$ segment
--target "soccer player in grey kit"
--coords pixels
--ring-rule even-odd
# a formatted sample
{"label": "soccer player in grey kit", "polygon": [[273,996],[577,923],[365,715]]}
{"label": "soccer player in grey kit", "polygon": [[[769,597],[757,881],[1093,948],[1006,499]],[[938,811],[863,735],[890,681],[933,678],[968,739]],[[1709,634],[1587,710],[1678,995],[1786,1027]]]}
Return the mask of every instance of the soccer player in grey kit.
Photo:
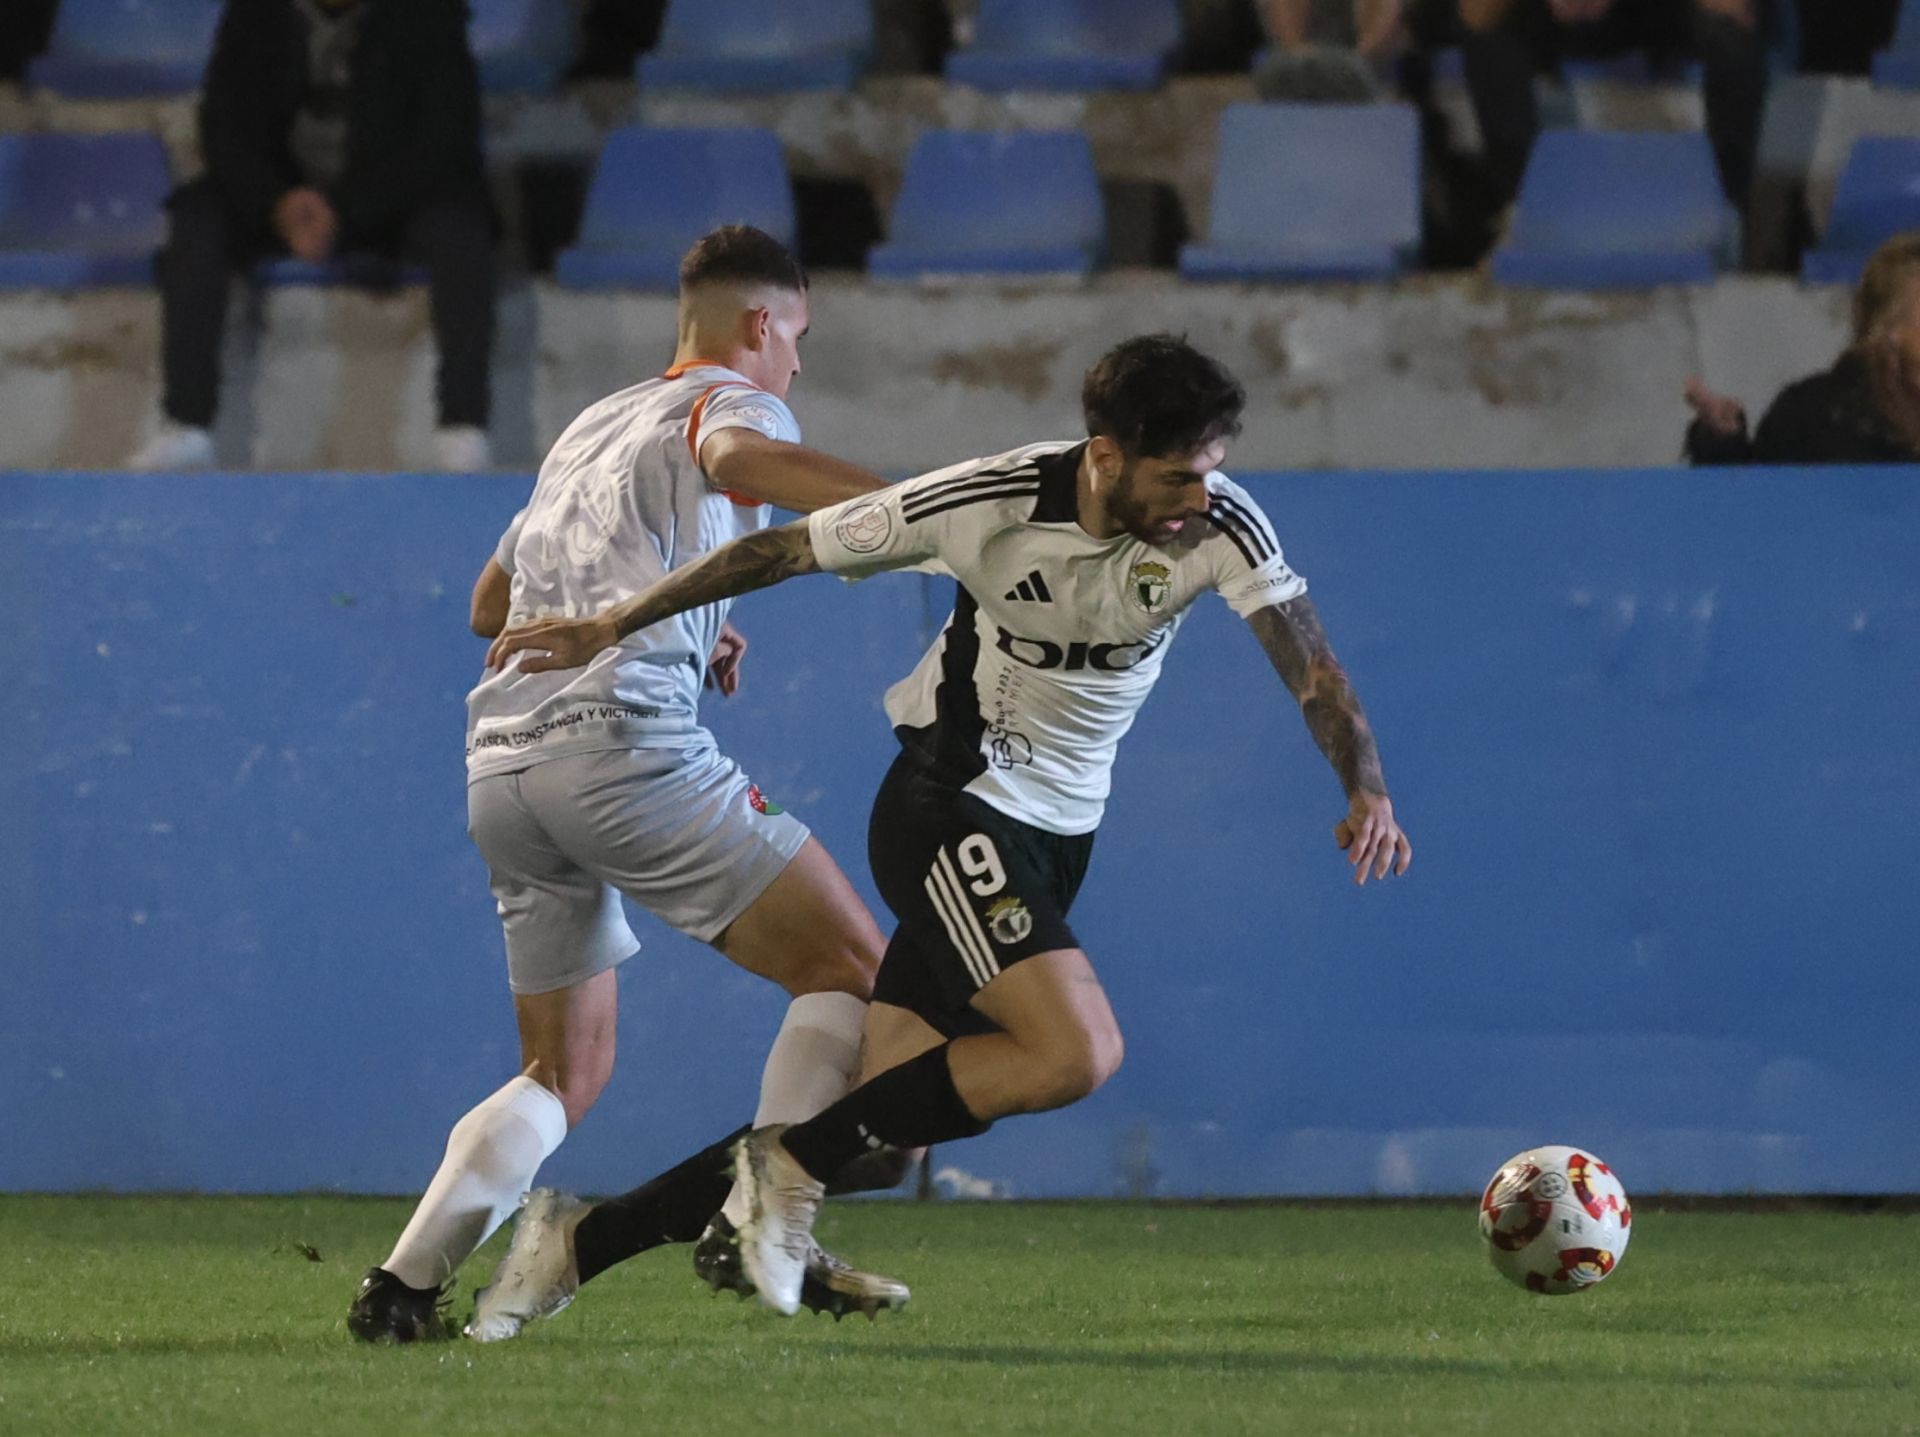
{"label": "soccer player in grey kit", "polygon": [[[389,1257],[368,1273],[347,1315],[350,1332],[366,1340],[407,1341],[451,1335],[440,1311],[450,1275],[520,1203],[538,1168],[594,1103],[613,1070],[618,965],[637,950],[619,895],[788,991],[793,1000],[766,1061],[756,1123],[811,1117],[858,1078],[864,1015],[883,942],[873,919],[833,860],[799,820],[767,802],[698,722],[702,683],[732,693],[744,645],[721,602],[699,605],[610,647],[577,672],[489,671],[468,697],[469,830],[487,862],[503,928],[524,1069],[455,1125],[441,1165]],[[880,478],[804,447],[786,399],[809,320],[807,277],[782,245],[755,229],[729,226],[690,249],[681,267],[677,351],[671,369],[593,404],[567,429],[544,461],[529,503],[508,528],[474,590],[473,627],[490,637],[512,622],[596,612],[630,598],[731,540],[766,527],[770,504],[805,513],[881,487]],[[695,1160],[680,1203],[638,1242],[604,1230],[575,1203],[547,1193],[529,1215],[559,1232],[588,1272],[656,1242],[697,1240],[729,1194],[724,1149]],[[817,1253],[809,1295],[823,1309],[898,1307],[907,1290]],[[737,1272],[736,1248],[720,1240],[709,1262],[725,1278]]]}
{"label": "soccer player in grey kit", "polygon": [[[799,1306],[824,1184],[865,1154],[961,1140],[1003,1117],[1063,1107],[1097,1090],[1120,1065],[1123,1040],[1098,975],[1067,921],[1104,807],[1115,750],[1153,684],[1188,605],[1211,589],[1250,625],[1343,787],[1349,808],[1333,829],[1359,883],[1407,871],[1412,849],[1393,812],[1373,734],[1298,574],[1286,562],[1272,527],[1251,496],[1219,471],[1246,400],[1233,376],[1181,339],[1158,334],[1125,341],[1094,366],[1082,391],[1088,439],[1032,445],[923,476],[733,542],[635,598],[595,616],[547,621],[504,633],[489,652],[489,664],[543,673],[594,661],[608,646],[688,608],[817,571],[853,578],[906,567],[949,574],[959,582],[953,616],[911,675],[888,691],[886,706],[903,748],[874,802],[868,849],[875,882],[897,919],[867,1014],[866,1082],[810,1121],[758,1129],[735,1147],[741,1257],[761,1300],[787,1314]],[[566,1286],[551,1261],[559,1249],[526,1222],[523,1287]]]}

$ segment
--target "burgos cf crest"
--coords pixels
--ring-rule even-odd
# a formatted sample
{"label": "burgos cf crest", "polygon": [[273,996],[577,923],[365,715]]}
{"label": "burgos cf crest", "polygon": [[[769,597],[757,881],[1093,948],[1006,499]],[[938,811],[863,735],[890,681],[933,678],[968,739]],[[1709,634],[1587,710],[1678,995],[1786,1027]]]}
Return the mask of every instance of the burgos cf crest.
{"label": "burgos cf crest", "polygon": [[986,917],[989,928],[997,942],[1003,945],[1018,943],[1030,934],[1033,922],[1031,914],[1023,901],[1010,895],[1001,898],[989,907]]}
{"label": "burgos cf crest", "polygon": [[1135,607],[1148,614],[1159,614],[1167,604],[1171,589],[1171,571],[1165,564],[1150,559],[1134,563],[1129,573],[1127,583],[1127,595]]}

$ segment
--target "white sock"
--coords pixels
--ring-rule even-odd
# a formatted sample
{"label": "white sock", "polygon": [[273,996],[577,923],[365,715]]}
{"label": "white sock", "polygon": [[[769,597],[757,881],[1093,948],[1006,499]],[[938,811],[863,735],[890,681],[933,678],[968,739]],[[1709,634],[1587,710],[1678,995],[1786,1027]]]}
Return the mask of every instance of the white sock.
{"label": "white sock", "polygon": [[[766,1060],[754,1126],[797,1123],[815,1116],[850,1091],[858,1079],[867,1003],[847,993],[825,992],[800,996],[792,1001]],[[748,1215],[743,1195],[736,1183],[722,1211],[738,1227]]]}
{"label": "white sock", "polygon": [[542,1162],[560,1145],[567,1132],[566,1112],[559,1098],[533,1079],[518,1076],[466,1114],[452,1129],[441,1165],[383,1267],[410,1287],[424,1288],[440,1286],[514,1211]]}

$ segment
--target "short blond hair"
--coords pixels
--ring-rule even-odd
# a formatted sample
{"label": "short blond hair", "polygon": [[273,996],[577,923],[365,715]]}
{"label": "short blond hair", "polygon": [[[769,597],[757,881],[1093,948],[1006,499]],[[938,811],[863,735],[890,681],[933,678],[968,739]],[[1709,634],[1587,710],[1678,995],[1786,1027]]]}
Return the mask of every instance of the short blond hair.
{"label": "short blond hair", "polygon": [[1853,308],[1854,340],[1856,344],[1865,342],[1889,316],[1910,284],[1920,279],[1920,231],[1908,231],[1887,240],[1870,257],[1855,294]]}

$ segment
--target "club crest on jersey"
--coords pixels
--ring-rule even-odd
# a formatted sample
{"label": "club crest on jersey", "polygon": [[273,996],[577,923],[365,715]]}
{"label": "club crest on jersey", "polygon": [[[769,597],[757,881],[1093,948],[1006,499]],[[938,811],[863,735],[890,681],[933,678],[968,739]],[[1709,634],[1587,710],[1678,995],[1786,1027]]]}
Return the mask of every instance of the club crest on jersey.
{"label": "club crest on jersey", "polygon": [[768,816],[781,815],[784,811],[781,806],[767,799],[757,785],[750,784],[747,793],[749,805],[757,812]]}
{"label": "club crest on jersey", "polygon": [[988,926],[996,941],[1003,945],[1010,945],[1021,941],[1031,933],[1033,924],[1031,913],[1021,899],[1010,895],[999,899],[988,908],[986,917]]}
{"label": "club crest on jersey", "polygon": [[893,520],[885,505],[875,501],[865,501],[850,508],[837,520],[834,530],[836,538],[852,553],[863,554],[875,552],[886,544],[892,533]]}
{"label": "club crest on jersey", "polygon": [[1151,560],[1144,560],[1133,564],[1127,579],[1127,595],[1134,606],[1148,614],[1157,614],[1165,608],[1171,593],[1171,572],[1167,565]]}

